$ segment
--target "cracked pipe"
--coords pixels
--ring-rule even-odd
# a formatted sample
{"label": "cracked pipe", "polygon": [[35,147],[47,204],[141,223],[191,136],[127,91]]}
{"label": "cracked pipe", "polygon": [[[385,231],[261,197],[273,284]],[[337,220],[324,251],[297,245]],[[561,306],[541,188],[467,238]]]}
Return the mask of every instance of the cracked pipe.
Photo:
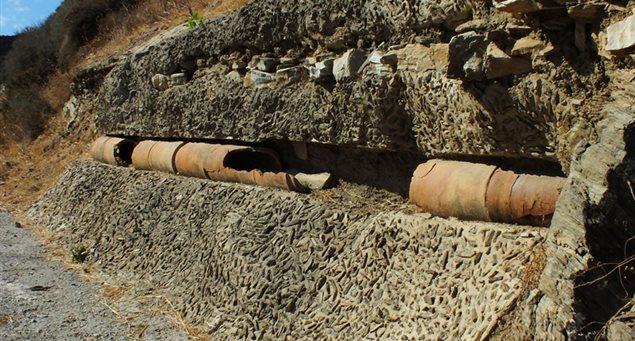
{"label": "cracked pipe", "polygon": [[503,170],[495,166],[465,162],[441,160],[431,160],[417,167],[410,186],[410,200],[424,211],[442,217],[454,216],[461,219],[504,222],[512,222],[544,226],[549,224],[550,218],[554,211],[559,194],[564,182],[564,178],[521,174]]}

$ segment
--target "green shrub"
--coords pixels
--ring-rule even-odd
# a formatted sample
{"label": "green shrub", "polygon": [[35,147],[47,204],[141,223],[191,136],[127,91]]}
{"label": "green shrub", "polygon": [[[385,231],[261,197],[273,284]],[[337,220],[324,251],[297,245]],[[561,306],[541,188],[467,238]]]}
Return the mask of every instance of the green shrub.
{"label": "green shrub", "polygon": [[197,13],[191,13],[186,23],[186,26],[191,29],[201,26],[204,24],[205,17],[204,17]]}
{"label": "green shrub", "polygon": [[72,246],[70,252],[71,257],[75,263],[83,263],[86,259],[88,255],[88,250],[83,246]]}

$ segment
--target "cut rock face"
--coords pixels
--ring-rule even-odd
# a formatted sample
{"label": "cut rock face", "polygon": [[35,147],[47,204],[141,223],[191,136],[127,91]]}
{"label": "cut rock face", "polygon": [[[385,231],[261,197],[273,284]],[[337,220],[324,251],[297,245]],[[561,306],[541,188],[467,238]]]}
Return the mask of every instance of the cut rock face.
{"label": "cut rock face", "polygon": [[605,49],[610,52],[615,53],[625,52],[634,48],[635,48],[635,15],[632,15],[627,18],[608,27],[607,30],[607,43]]}

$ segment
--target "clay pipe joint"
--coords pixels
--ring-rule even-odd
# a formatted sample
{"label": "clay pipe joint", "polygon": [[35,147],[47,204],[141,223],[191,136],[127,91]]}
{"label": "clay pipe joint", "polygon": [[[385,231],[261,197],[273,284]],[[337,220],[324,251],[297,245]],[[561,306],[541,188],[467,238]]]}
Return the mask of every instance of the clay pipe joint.
{"label": "clay pipe joint", "polygon": [[176,162],[176,157],[178,150],[186,144],[183,142],[170,142],[146,140],[138,143],[132,154],[132,163],[135,168],[139,170],[156,170],[175,174],[177,173]]}
{"label": "clay pipe joint", "polygon": [[257,148],[245,146],[226,145],[202,143],[187,143],[178,150],[175,159],[175,165],[178,173],[184,175],[202,178],[207,178],[206,172],[217,172],[227,168],[242,171],[249,171],[256,170],[278,172],[282,167],[278,156],[276,152],[272,150],[264,148]]}
{"label": "clay pipe joint", "polygon": [[132,154],[136,145],[135,141],[123,138],[105,136],[101,136],[91,145],[90,154],[92,158],[98,161],[115,166],[129,166],[132,162]]}
{"label": "clay pipe joint", "polygon": [[278,156],[276,152],[270,149],[228,145],[219,145],[214,148],[209,150],[209,156],[199,159],[204,159],[204,168],[207,179],[218,181],[230,182],[289,190],[299,192],[304,192],[308,191],[294,176],[280,171],[282,167]]}
{"label": "clay pipe joint", "polygon": [[277,153],[270,149],[245,146],[227,145],[200,143],[187,143],[177,151],[175,161],[176,169],[179,174],[201,178],[205,178],[216,181],[237,183],[262,186],[302,192],[306,190],[292,175],[280,172],[282,167]]}
{"label": "clay pipe joint", "polygon": [[523,223],[543,226],[548,225],[564,181],[564,178],[519,174],[502,170],[495,166],[465,162],[441,160],[430,160],[418,167],[413,176],[410,187],[410,200],[424,211],[442,217],[454,216],[461,219],[474,220]]}

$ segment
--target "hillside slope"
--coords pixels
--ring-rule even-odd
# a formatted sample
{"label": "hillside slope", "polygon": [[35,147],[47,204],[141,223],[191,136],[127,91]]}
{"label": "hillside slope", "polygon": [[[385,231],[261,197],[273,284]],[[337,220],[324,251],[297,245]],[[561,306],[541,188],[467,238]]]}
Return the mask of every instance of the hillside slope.
{"label": "hillside slope", "polygon": [[[60,245],[85,245],[89,262],[134,287],[159,289],[187,322],[202,328],[204,335],[216,339],[257,338],[340,338],[581,339],[620,334],[635,324],[620,316],[631,307],[635,283],[633,268],[635,228],[635,40],[635,2],[596,1],[496,0],[489,2],[462,0],[310,0],[258,0],[218,17],[176,23],[133,38],[123,52],[92,59],[74,72],[68,100],[41,150],[65,162],[48,166],[64,172],[55,185],[50,175],[40,187],[49,190],[33,203],[39,191],[18,199],[25,187],[11,176],[7,198],[29,207],[28,216],[45,229],[61,232]],[[461,220],[420,213],[406,199],[415,167],[432,158],[469,161],[521,173],[567,177],[548,228]],[[125,137],[134,142],[151,139],[267,147],[277,153],[285,170],[309,173],[328,172],[337,179],[332,189],[302,194],[240,184],[226,184],[83,161],[71,163],[97,134]]]}

